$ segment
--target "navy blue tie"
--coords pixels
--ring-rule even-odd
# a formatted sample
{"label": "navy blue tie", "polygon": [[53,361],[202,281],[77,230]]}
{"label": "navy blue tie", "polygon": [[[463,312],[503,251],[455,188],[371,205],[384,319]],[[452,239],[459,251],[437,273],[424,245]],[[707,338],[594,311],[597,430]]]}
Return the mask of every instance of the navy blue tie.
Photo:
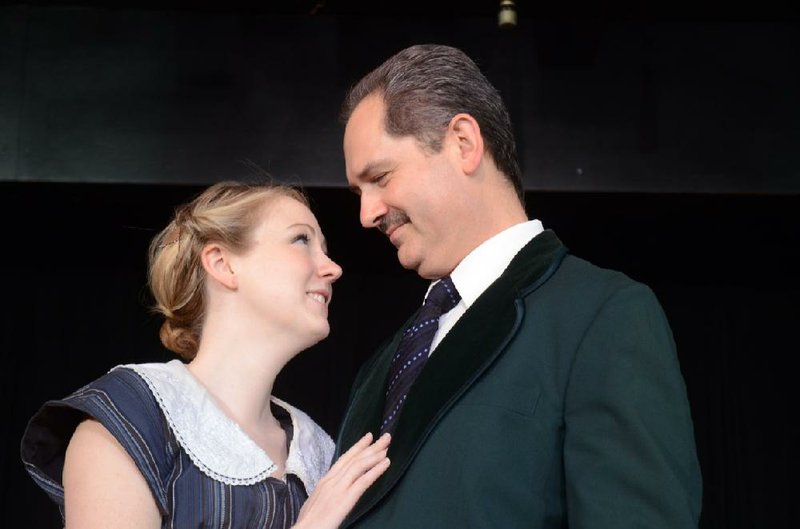
{"label": "navy blue tie", "polygon": [[433,286],[417,316],[404,332],[395,355],[390,365],[383,419],[379,433],[393,432],[395,424],[412,384],[421,371],[429,356],[430,346],[438,328],[439,317],[453,308],[462,299],[448,275]]}

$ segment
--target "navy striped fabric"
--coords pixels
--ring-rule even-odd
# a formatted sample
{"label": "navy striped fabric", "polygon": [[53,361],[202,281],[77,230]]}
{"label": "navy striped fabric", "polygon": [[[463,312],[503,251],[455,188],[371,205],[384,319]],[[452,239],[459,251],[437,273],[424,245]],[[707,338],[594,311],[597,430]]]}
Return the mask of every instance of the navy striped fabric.
{"label": "navy striped fabric", "polygon": [[[131,369],[117,368],[62,400],[47,402],[31,419],[22,439],[21,454],[24,465],[36,483],[45,491],[64,514],[64,493],[61,481],[66,447],[75,428],[87,415],[96,419],[105,426],[128,452],[147,481],[157,505],[163,516],[162,528],[248,528],[287,528],[294,524],[307,494],[303,483],[294,474],[286,474],[286,482],[270,477],[252,485],[228,485],[212,479],[201,472],[178,443],[154,397],[143,379]],[[286,411],[273,405],[277,417],[291,439],[291,419]]]}

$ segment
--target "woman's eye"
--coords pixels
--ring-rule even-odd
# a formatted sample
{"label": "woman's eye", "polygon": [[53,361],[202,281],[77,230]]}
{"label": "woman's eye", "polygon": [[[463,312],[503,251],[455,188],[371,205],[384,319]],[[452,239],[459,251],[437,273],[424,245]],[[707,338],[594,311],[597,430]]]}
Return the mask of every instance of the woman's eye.
{"label": "woman's eye", "polygon": [[306,234],[299,234],[293,238],[292,242],[294,243],[299,242],[303,244],[308,244],[310,240],[310,237]]}

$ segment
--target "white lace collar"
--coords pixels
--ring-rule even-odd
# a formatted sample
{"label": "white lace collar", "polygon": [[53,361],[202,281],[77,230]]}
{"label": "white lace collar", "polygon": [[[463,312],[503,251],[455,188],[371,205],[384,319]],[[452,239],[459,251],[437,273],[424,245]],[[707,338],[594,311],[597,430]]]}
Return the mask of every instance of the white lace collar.
{"label": "white lace collar", "polygon": [[[207,390],[198,382],[181,361],[176,359],[166,363],[134,364],[119,366],[133,370],[143,378],[155,397],[178,441],[195,465],[207,476],[228,485],[250,485],[264,480],[277,468],[265,452],[231,419],[223,413]],[[286,410],[291,417],[293,432],[286,463],[286,472],[297,476],[310,494],[329,467],[333,456],[334,444],[329,435],[306,414],[273,396],[272,402]]]}

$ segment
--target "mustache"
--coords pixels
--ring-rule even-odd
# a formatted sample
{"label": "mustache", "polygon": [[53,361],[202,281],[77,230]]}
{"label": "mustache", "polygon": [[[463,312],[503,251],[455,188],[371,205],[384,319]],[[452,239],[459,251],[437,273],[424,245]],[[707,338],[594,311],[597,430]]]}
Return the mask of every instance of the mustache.
{"label": "mustache", "polygon": [[387,214],[383,216],[377,226],[380,231],[385,234],[393,227],[410,222],[410,218],[402,211],[398,210],[390,210]]}

